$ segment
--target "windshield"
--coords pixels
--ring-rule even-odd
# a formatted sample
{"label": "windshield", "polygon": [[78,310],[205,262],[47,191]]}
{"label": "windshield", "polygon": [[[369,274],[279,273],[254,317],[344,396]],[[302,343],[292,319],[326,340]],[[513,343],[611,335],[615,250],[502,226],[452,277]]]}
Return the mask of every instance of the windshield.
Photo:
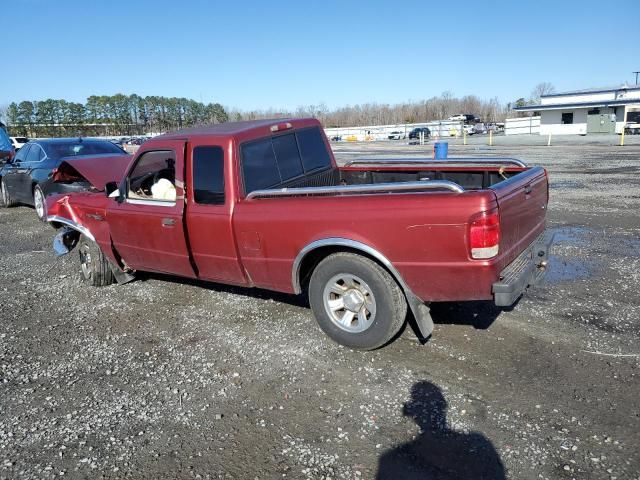
{"label": "windshield", "polygon": [[109,154],[126,154],[124,151],[112,143],[107,141],[91,141],[81,140],[83,141],[73,140],[75,141],[63,142],[42,143],[42,146],[50,158],[57,159],[65,157],[78,156]]}

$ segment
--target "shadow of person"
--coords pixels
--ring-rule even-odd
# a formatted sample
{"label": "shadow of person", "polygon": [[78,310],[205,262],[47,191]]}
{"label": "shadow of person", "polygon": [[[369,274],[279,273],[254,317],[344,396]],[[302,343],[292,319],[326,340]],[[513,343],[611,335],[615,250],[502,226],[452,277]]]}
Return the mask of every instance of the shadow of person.
{"label": "shadow of person", "polygon": [[422,381],[412,386],[411,399],[404,405],[403,414],[414,419],[421,432],[415,440],[408,442],[386,452],[380,457],[376,479],[381,480],[410,480],[415,479],[430,480],[498,480],[506,478],[502,462],[492,443],[483,435],[475,432],[467,434],[460,433],[450,430],[447,426],[447,403],[440,389],[430,382]]}
{"label": "shadow of person", "polygon": [[446,324],[469,325],[477,329],[486,330],[495,322],[502,312],[509,310],[502,307],[498,307],[491,301],[469,301],[467,302],[435,302],[431,304],[430,313],[435,324]]}

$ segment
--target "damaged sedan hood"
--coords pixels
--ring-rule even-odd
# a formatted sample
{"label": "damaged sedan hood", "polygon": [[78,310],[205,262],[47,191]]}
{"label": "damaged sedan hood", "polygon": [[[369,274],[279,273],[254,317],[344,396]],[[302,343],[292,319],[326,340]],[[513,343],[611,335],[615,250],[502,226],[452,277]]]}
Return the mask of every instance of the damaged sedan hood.
{"label": "damaged sedan hood", "polygon": [[100,156],[83,157],[75,158],[69,157],[63,160],[52,178],[56,182],[64,182],[86,180],[97,190],[104,190],[106,183],[113,181],[120,182],[124,175],[132,159],[132,155],[98,155]]}

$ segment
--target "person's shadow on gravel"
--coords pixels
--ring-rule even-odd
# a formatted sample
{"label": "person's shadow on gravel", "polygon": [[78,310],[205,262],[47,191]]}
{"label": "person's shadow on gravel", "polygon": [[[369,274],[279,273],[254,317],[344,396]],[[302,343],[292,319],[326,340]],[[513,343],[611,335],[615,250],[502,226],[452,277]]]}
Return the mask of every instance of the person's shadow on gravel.
{"label": "person's shadow on gravel", "polygon": [[493,444],[482,434],[473,432],[468,434],[458,433],[447,428],[447,403],[440,389],[430,382],[423,381],[413,385],[411,392],[411,400],[404,405],[403,414],[414,419],[422,431],[416,439],[386,452],[380,457],[377,475],[378,480],[414,479],[429,480],[498,480],[506,478],[503,464]]}

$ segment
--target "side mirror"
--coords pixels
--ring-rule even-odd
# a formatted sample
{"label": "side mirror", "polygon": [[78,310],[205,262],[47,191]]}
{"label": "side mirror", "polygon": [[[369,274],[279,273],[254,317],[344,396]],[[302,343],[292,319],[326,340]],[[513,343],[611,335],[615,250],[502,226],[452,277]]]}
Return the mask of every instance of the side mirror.
{"label": "side mirror", "polygon": [[109,197],[114,197],[113,193],[118,190],[118,186],[117,182],[113,181],[106,183],[105,188],[106,196]]}
{"label": "side mirror", "polygon": [[122,203],[124,200],[124,196],[122,193],[123,190],[119,188],[117,182],[108,182],[105,186],[105,193],[108,198],[115,198],[118,203]]}

